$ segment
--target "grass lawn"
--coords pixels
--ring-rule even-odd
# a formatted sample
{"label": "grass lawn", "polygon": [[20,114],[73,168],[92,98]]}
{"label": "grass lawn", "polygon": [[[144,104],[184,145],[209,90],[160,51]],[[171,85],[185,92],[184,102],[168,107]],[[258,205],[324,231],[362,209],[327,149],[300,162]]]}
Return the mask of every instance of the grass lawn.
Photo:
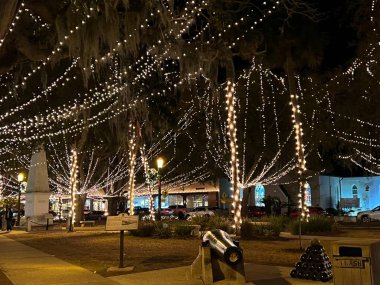
{"label": "grass lawn", "polygon": [[[25,244],[55,256],[68,262],[78,265],[105,276],[115,275],[115,273],[107,273],[107,268],[113,266],[118,266],[119,258],[119,233],[107,232],[100,230],[95,230],[77,231],[73,233],[68,233],[64,231],[33,232],[31,233],[14,233],[10,237]],[[193,238],[185,239],[178,239],[174,238],[168,239],[149,238],[129,236],[125,236],[125,259],[124,264],[128,266],[132,265],[135,266],[134,272],[137,272],[181,266],[190,265],[197,256],[200,243],[200,239]],[[244,251],[245,262],[272,265],[293,266],[299,259],[301,253],[299,249],[299,240],[291,240],[283,239],[274,241],[262,240],[242,240],[240,244]],[[331,255],[331,241],[323,241],[323,244],[328,254]],[[302,244],[305,248],[309,243],[306,239]]]}
{"label": "grass lawn", "polygon": [[[105,276],[119,274],[107,272],[107,268],[119,265],[119,232],[105,232],[103,226],[93,228],[78,228],[76,232],[70,233],[64,231],[30,232],[14,232],[10,237],[25,244],[55,256],[59,258]],[[198,250],[201,240],[194,238],[181,239],[177,238],[166,239],[125,236],[124,245],[125,249],[124,265],[129,266],[135,266],[134,272],[138,272],[190,265],[198,254]],[[292,239],[282,239],[278,240],[241,240],[240,244],[244,251],[244,262],[270,265],[293,266],[299,259],[302,253],[299,249],[299,241]],[[375,238],[380,239],[380,227],[362,229],[349,225],[347,226],[338,226],[338,232],[333,234],[338,239],[355,237],[360,238]],[[327,254],[331,257],[331,245],[333,241],[327,240],[321,240]],[[310,244],[310,240],[303,240],[302,245],[304,249]]]}

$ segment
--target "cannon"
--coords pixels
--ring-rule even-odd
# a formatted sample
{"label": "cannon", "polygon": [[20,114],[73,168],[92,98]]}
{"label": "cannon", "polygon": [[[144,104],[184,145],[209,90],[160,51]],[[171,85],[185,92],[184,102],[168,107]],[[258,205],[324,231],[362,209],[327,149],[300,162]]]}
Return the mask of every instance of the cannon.
{"label": "cannon", "polygon": [[241,262],[243,257],[241,248],[238,246],[238,242],[232,240],[230,236],[224,231],[217,229],[218,230],[209,231],[205,234],[203,238],[203,242],[205,246],[210,246],[212,253],[217,256],[224,260],[227,264],[231,265],[235,265]]}
{"label": "cannon", "polygon": [[219,229],[217,230],[209,231],[203,236],[202,243],[199,249],[199,254],[191,266],[190,273],[191,278],[196,279],[202,278],[204,285],[221,284],[237,284],[235,285],[245,284],[245,276],[243,256],[243,252],[237,241],[233,241],[227,233]]}

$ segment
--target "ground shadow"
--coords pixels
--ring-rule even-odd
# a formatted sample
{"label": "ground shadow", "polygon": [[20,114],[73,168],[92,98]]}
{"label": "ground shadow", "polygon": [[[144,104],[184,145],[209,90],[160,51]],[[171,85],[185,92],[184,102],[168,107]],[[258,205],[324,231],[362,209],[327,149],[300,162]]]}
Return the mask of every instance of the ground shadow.
{"label": "ground shadow", "polygon": [[252,282],[256,285],[288,285],[292,284],[286,279],[290,276],[287,267],[282,267],[262,265],[255,264],[249,263],[245,264],[246,282]]}
{"label": "ground shadow", "polygon": [[0,273],[0,284],[3,285],[11,285],[13,284],[8,278],[1,270]]}
{"label": "ground shadow", "polygon": [[165,263],[181,262],[185,259],[181,256],[175,255],[168,255],[166,256],[155,256],[148,258],[144,259],[141,263],[143,264],[160,263],[164,262]]}
{"label": "ground shadow", "polygon": [[274,279],[270,279],[258,280],[254,281],[255,285],[290,285],[291,283],[286,280],[282,278],[272,278]]}

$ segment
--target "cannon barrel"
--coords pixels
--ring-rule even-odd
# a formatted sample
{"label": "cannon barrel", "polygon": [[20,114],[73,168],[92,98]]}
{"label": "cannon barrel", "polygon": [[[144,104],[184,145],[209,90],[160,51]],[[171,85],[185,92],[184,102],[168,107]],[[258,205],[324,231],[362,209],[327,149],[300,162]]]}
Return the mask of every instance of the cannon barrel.
{"label": "cannon barrel", "polygon": [[209,231],[205,234],[203,238],[203,242],[208,244],[214,254],[223,259],[227,264],[231,265],[235,265],[241,262],[243,257],[241,248],[237,246],[228,234],[224,231],[217,229],[218,230]]}

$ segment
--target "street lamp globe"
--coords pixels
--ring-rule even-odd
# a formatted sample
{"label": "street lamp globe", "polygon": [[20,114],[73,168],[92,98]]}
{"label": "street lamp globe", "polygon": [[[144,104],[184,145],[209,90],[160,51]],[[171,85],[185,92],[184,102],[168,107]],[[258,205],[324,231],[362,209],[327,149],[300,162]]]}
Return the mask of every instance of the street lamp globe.
{"label": "street lamp globe", "polygon": [[18,174],[18,182],[23,182],[24,180],[24,175],[22,172]]}
{"label": "street lamp globe", "polygon": [[157,159],[157,165],[158,169],[164,168],[163,167],[164,163],[164,159],[160,157],[158,158]]}

